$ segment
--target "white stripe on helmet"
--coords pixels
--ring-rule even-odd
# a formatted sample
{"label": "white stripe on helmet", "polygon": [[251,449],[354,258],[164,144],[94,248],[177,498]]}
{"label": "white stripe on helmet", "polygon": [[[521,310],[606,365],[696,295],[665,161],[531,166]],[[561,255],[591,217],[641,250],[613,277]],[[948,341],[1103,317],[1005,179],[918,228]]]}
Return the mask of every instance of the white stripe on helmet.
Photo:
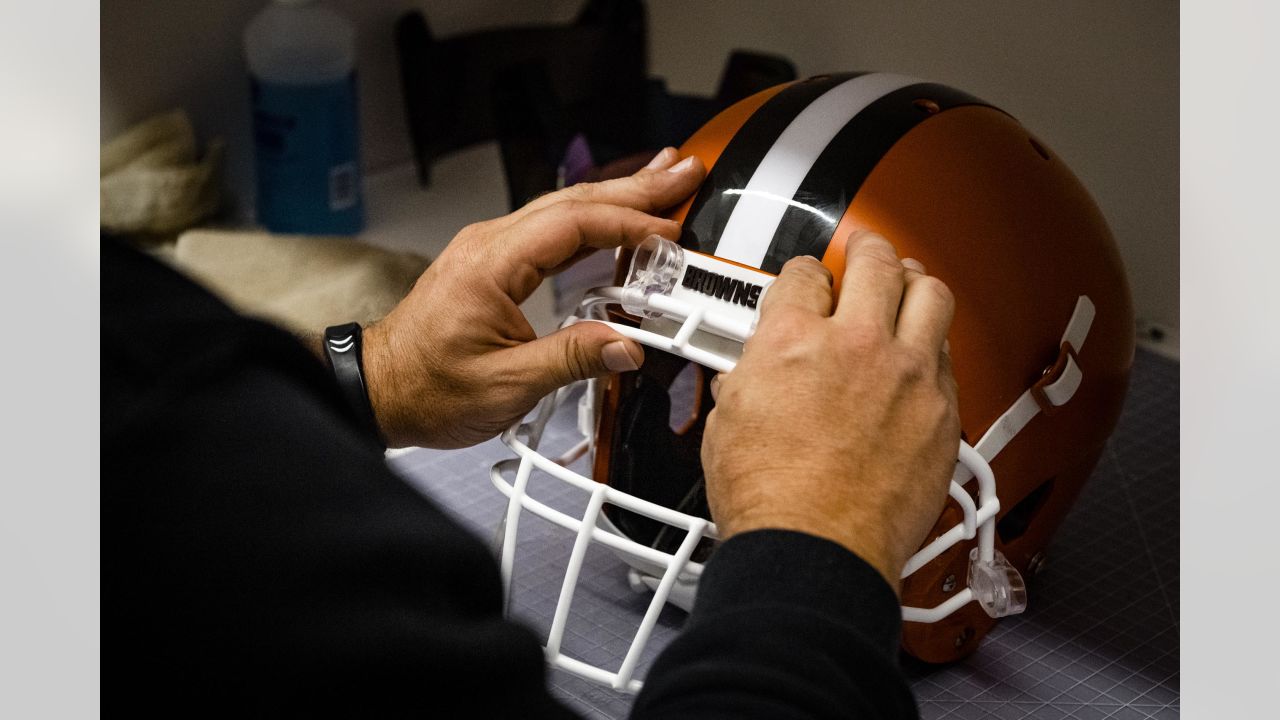
{"label": "white stripe on helmet", "polygon": [[786,127],[758,165],[746,187],[737,192],[741,195],[714,250],[716,256],[758,268],[764,260],[781,220],[801,183],[822,152],[842,128],[866,107],[889,93],[922,81],[902,75],[877,73],[855,77],[836,86],[813,101]]}

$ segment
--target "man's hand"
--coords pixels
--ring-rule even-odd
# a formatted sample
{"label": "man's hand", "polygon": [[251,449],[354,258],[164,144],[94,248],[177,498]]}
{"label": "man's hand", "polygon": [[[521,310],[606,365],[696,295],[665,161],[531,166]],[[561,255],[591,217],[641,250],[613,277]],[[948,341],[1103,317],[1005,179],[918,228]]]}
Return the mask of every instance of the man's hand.
{"label": "man's hand", "polygon": [[652,215],[685,199],[700,183],[706,171],[695,157],[677,163],[678,152],[667,147],[634,176],[592,184],[581,184],[543,196],[510,215],[464,228],[419,279],[409,294],[387,317],[365,330],[363,359],[371,403],[384,436],[392,446],[463,447],[493,437],[528,412],[541,397],[568,383],[609,372],[636,369],[644,359],[641,347],[599,323],[578,323],[539,340],[518,307],[548,275],[561,271],[595,250],[634,246],[652,233],[676,240],[680,225]]}
{"label": "man's hand", "polygon": [[740,364],[713,384],[718,403],[707,421],[702,452],[709,502],[723,538],[754,529],[775,528],[802,531],[838,542],[874,566],[897,592],[904,563],[921,544],[944,506],[960,438],[955,384],[944,347],[955,304],[948,288],[913,260],[900,260],[891,244],[877,234],[859,233],[850,238],[841,295],[835,302],[830,272],[812,257],[790,260],[763,299],[757,332],[746,344]]}

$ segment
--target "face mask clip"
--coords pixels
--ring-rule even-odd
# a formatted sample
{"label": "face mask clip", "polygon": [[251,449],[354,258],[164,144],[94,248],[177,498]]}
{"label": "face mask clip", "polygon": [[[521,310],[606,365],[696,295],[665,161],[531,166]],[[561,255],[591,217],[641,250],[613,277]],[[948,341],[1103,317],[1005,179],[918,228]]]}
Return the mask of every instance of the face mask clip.
{"label": "face mask clip", "polygon": [[583,301],[582,313],[586,319],[605,320],[591,315],[591,307],[619,303],[624,311],[641,319],[639,328],[611,324],[616,330],[641,343],[683,356],[717,371],[728,372],[741,356],[743,343],[754,333],[764,295],[777,276],[688,249],[654,234],[646,239],[635,249],[626,281],[622,287],[596,288]]}

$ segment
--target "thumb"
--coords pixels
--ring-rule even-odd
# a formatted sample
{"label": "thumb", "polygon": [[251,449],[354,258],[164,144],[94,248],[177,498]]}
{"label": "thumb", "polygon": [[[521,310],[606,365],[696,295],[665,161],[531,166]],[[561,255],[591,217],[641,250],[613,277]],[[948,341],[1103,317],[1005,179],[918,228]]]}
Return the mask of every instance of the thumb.
{"label": "thumb", "polygon": [[612,373],[637,370],[644,359],[644,352],[639,344],[622,336],[603,324],[594,322],[578,322],[549,335],[511,349],[512,360],[520,367],[527,382],[539,397],[573,382]]}

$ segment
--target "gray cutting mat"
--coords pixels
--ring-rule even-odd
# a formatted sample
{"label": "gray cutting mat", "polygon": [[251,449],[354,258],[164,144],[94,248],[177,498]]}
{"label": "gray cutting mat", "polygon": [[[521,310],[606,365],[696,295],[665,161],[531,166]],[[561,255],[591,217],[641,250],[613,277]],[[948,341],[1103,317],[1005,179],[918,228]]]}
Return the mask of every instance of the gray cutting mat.
{"label": "gray cutting mat", "polygon": [[[1050,549],[1046,569],[1030,581],[1030,607],[1025,614],[1002,621],[969,660],[941,669],[906,665],[924,719],[1009,718],[1175,718],[1179,716],[1178,475],[1178,364],[1139,350],[1126,407],[1109,449]],[[648,601],[627,588],[624,564],[606,550],[592,546],[586,560],[563,646],[567,654],[616,671]],[[511,453],[496,440],[459,452],[415,450],[392,459],[391,466],[481,536],[492,540],[506,501],[489,482],[488,466]],[[573,536],[525,513],[522,523],[514,595],[514,612],[541,633],[549,626]],[[624,718],[631,698],[555,671],[550,678],[553,693],[588,718]],[[553,507],[580,516],[586,495],[534,474],[530,492]],[[684,613],[669,608],[663,611],[637,675],[642,678],[653,658],[677,633]],[[543,448],[561,450],[575,441],[573,410],[564,407],[548,428]]]}

